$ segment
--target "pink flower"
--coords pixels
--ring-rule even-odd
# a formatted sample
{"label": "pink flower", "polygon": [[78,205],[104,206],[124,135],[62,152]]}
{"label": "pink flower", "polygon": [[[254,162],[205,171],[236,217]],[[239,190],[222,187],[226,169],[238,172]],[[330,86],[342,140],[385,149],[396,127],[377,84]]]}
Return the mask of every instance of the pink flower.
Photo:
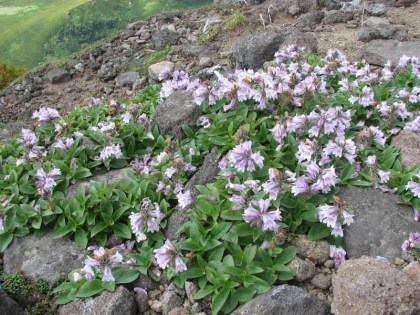
{"label": "pink flower", "polygon": [[164,245],[160,248],[154,250],[154,257],[156,261],[156,263],[160,268],[165,269],[171,265],[175,266],[175,268],[177,272],[181,272],[187,270],[187,268],[185,264],[177,253],[175,246],[168,240],[166,240]]}
{"label": "pink flower", "polygon": [[250,224],[251,226],[261,228],[263,232],[269,230],[273,231],[277,231],[279,227],[278,223],[276,221],[281,221],[281,215],[280,210],[268,211],[270,204],[270,199],[262,199],[257,201],[252,202],[250,206],[245,210],[243,215],[244,221]]}
{"label": "pink flower", "polygon": [[345,260],[346,252],[343,248],[334,246],[335,245],[331,245],[330,248],[330,257],[333,258],[334,262],[336,267],[339,267]]}
{"label": "pink flower", "polygon": [[40,108],[39,110],[34,112],[32,117],[35,118],[37,118],[41,126],[46,124],[56,118],[59,117],[58,111],[54,109],[50,108]]}
{"label": "pink flower", "polygon": [[264,157],[258,152],[253,154],[251,147],[253,142],[249,141],[237,145],[229,154],[229,160],[236,169],[241,172],[245,172],[245,170],[252,172],[256,169],[256,165],[257,166],[262,169],[263,165]]}

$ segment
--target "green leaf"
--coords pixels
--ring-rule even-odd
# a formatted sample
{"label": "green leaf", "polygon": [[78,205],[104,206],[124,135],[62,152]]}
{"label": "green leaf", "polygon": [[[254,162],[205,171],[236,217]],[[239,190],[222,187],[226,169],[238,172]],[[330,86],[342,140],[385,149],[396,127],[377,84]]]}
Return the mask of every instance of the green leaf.
{"label": "green leaf", "polygon": [[233,294],[237,299],[239,302],[244,303],[252,299],[255,294],[256,294],[256,290],[253,288],[246,287],[242,287],[235,291]]}
{"label": "green leaf", "polygon": [[232,228],[231,226],[230,232],[241,237],[252,235],[254,230],[248,223],[244,222],[233,225]]}
{"label": "green leaf", "polygon": [[12,241],[13,239],[13,235],[7,232],[6,233],[0,234],[0,253],[5,251],[6,249]]}
{"label": "green leaf", "polygon": [[108,225],[104,222],[99,222],[101,223],[96,224],[91,231],[91,237],[92,237],[104,230]]}
{"label": "green leaf", "polygon": [[230,292],[230,290],[225,288],[222,288],[217,294],[213,296],[212,303],[212,314],[216,315],[217,314],[218,314],[227,300],[229,296]]}
{"label": "green leaf", "polygon": [[244,251],[243,256],[243,261],[245,265],[247,265],[251,264],[256,254],[257,250],[257,246],[255,245],[251,246],[247,246]]}
{"label": "green leaf", "polygon": [[271,286],[272,285],[263,280],[255,276],[251,275],[250,275],[248,276],[247,276],[244,282],[244,284],[246,287],[250,287],[255,289],[256,291],[257,289],[257,293],[260,294],[264,293],[270,290]]}
{"label": "green leaf", "polygon": [[104,290],[102,283],[102,281],[97,279],[93,279],[93,280],[87,282],[80,287],[76,294],[77,299],[78,298],[84,298],[96,295]]}
{"label": "green leaf", "polygon": [[276,264],[286,264],[293,260],[296,255],[297,249],[294,247],[287,247],[280,253],[276,260]]}
{"label": "green leaf", "polygon": [[119,236],[127,239],[131,239],[132,234],[131,230],[127,225],[122,223],[119,223],[114,226],[114,230],[115,234]]}
{"label": "green leaf", "polygon": [[205,275],[205,273],[203,269],[201,268],[189,268],[182,274],[189,279],[195,278],[199,278]]}
{"label": "green leaf", "polygon": [[212,228],[211,232],[212,238],[217,240],[221,238],[224,234],[225,235],[231,226],[233,224],[230,222],[220,222],[222,223],[217,223],[215,227]]}
{"label": "green leaf", "polygon": [[140,273],[141,272],[135,269],[129,269],[119,268],[114,270],[113,271],[113,275],[115,279],[115,283],[118,284],[123,284],[130,283],[134,281],[139,277]]}
{"label": "green leaf", "polygon": [[238,221],[242,221],[243,219],[241,211],[230,210],[226,210],[221,213],[221,218],[226,219],[224,220]]}
{"label": "green leaf", "polygon": [[359,180],[355,179],[357,180],[350,180],[346,182],[347,184],[360,187],[370,187],[372,184],[371,183],[367,181]]}
{"label": "green leaf", "polygon": [[77,290],[77,288],[73,288],[68,292],[63,292],[59,294],[58,295],[54,302],[59,305],[63,305],[68,303],[74,300]]}
{"label": "green leaf", "polygon": [[87,232],[86,232],[82,229],[81,228],[77,228],[75,234],[75,240],[78,245],[82,248],[85,249],[87,245],[88,241]]}
{"label": "green leaf", "polygon": [[216,287],[212,285],[208,285],[198,291],[194,296],[194,299],[198,300],[203,298],[214,292],[215,288]]}
{"label": "green leaf", "polygon": [[69,223],[66,224],[66,225],[57,229],[54,233],[54,238],[56,239],[61,238],[69,233],[73,231],[73,225]]}
{"label": "green leaf", "polygon": [[331,234],[331,230],[325,225],[321,223],[315,223],[315,224],[311,226],[309,230],[308,235],[309,240],[314,241],[322,239],[327,237]]}
{"label": "green leaf", "polygon": [[114,169],[119,169],[125,167],[127,165],[127,161],[124,159],[114,159],[109,162],[109,166]]}

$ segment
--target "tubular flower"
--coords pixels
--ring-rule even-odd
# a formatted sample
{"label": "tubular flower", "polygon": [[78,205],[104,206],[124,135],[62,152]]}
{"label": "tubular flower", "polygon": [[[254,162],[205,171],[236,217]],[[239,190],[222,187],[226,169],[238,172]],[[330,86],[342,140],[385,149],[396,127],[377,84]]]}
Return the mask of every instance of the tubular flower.
{"label": "tubular flower", "polygon": [[165,269],[170,266],[174,266],[177,272],[182,272],[188,270],[180,255],[178,255],[177,251],[174,245],[168,240],[166,240],[164,245],[160,248],[154,250],[154,257],[158,266],[163,269]]}
{"label": "tubular flower", "polygon": [[343,248],[334,246],[335,245],[331,245],[330,248],[330,257],[333,258],[334,262],[336,267],[339,267],[345,260],[346,252]]}
{"label": "tubular flower", "polygon": [[251,226],[261,228],[263,232],[269,230],[273,231],[277,231],[279,227],[278,223],[275,221],[280,221],[282,217],[281,216],[280,210],[268,211],[270,204],[270,199],[262,199],[257,201],[252,202],[247,209],[245,209],[243,216],[245,221],[251,225]]}
{"label": "tubular flower", "polygon": [[239,144],[230,152],[229,156],[229,160],[236,169],[241,172],[245,172],[245,170],[252,172],[256,169],[256,165],[257,166],[262,169],[263,165],[264,158],[259,152],[253,153],[251,148],[252,142],[247,140],[245,143]]}
{"label": "tubular flower", "polygon": [[139,213],[132,212],[130,216],[129,215],[131,229],[136,236],[137,241],[140,242],[147,238],[144,232],[155,232],[159,231],[160,227],[160,223],[165,216],[160,210],[160,206],[156,203],[152,204],[148,197],[143,199],[142,205],[141,205]]}
{"label": "tubular flower", "polygon": [[41,197],[45,199],[51,196],[53,188],[57,185],[56,180],[60,177],[58,176],[62,174],[60,170],[55,168],[51,171],[47,173],[41,168],[37,170],[36,177],[38,178],[37,185],[39,194],[40,193]]}
{"label": "tubular flower", "polygon": [[58,111],[54,109],[50,108],[40,108],[39,110],[34,112],[32,117],[38,119],[40,126],[45,125],[49,122],[58,117],[59,117]]}

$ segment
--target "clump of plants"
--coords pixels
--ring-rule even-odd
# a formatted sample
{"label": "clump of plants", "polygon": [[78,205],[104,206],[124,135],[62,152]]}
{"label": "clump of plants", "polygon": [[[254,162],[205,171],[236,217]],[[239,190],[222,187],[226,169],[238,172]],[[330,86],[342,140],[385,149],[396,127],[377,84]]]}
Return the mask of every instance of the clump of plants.
{"label": "clump of plants", "polygon": [[7,274],[0,270],[0,287],[12,298],[16,300],[19,304],[25,308],[30,315],[53,314],[50,308],[53,297],[52,291],[53,287],[44,280],[40,279],[38,280],[34,280],[21,273]]}
{"label": "clump of plants", "polygon": [[8,86],[15,80],[27,72],[24,69],[12,66],[4,63],[0,63],[0,91],[7,87]]}
{"label": "clump of plants", "polygon": [[[67,280],[54,289],[59,304],[97,294],[105,290],[114,291],[117,284],[133,282],[142,272],[157,280],[164,274],[181,288],[187,280],[196,281],[199,287],[195,299],[211,297],[213,313],[228,313],[258,294],[266,292],[274,285],[293,279],[293,274],[287,265],[297,254],[289,242],[298,234],[306,234],[310,240],[326,239],[331,245],[331,256],[338,267],[347,256],[342,246],[343,228],[357,220],[351,208],[337,197],[342,184],[369,187],[401,195],[403,202],[413,207],[413,219],[419,220],[420,198],[420,167],[407,168],[401,164],[398,150],[390,144],[390,139],[404,129],[420,133],[420,63],[418,59],[403,57],[397,65],[388,64],[380,71],[374,71],[365,63],[352,63],[338,50],[330,50],[325,57],[308,54],[295,45],[277,53],[275,64],[259,71],[241,70],[225,75],[218,73],[215,82],[195,80],[182,71],[163,71],[160,75],[163,85],[150,87],[131,104],[94,98],[64,117],[52,109],[41,109],[33,113],[38,122],[34,128],[23,130],[22,138],[0,147],[1,205],[0,212],[0,251],[4,250],[14,238],[32,233],[40,235],[53,228],[56,237],[70,237],[88,251],[82,268],[69,273]],[[183,125],[186,138],[181,143],[159,134],[157,128],[152,128],[150,119],[160,99],[168,97],[175,91],[189,91],[204,114],[197,121],[198,131]],[[186,182],[212,150],[218,151],[219,173],[213,183],[186,190]],[[186,237],[183,241],[168,240],[163,232],[174,209],[186,211],[189,219],[179,231]],[[125,179],[111,184],[93,182],[88,186],[70,187],[81,180],[115,169],[125,168]],[[401,247],[418,260],[420,242],[420,232],[414,231]],[[127,241],[114,248],[105,248],[109,235],[114,233]]]}

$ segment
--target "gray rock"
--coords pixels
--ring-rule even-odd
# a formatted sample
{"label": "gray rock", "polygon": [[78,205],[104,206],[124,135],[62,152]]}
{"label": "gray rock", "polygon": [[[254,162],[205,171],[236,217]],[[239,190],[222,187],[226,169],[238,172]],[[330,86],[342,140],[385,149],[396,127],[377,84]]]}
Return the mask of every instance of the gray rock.
{"label": "gray rock", "polygon": [[413,261],[403,268],[403,272],[410,278],[414,281],[420,283],[420,262],[418,261]]}
{"label": "gray rock", "polygon": [[83,73],[85,69],[84,70],[84,65],[81,63],[79,63],[77,64],[73,67],[81,73]]}
{"label": "gray rock", "polygon": [[357,38],[359,41],[366,42],[377,39],[395,39],[400,41],[404,41],[408,39],[407,31],[394,25],[388,24],[375,24],[377,25],[363,27],[360,31],[357,32]]}
{"label": "gray rock", "polygon": [[5,250],[3,259],[4,263],[4,271],[7,273],[14,273],[20,271],[29,276],[37,279],[41,278],[51,282],[58,278],[62,273],[66,274],[73,269],[79,268],[82,266],[84,251],[67,238],[54,239],[52,231],[39,238],[33,236],[29,238],[15,238],[10,246]]}
{"label": "gray rock", "polygon": [[55,69],[51,70],[50,70],[45,76],[48,81],[52,84],[56,84],[70,81],[71,79],[71,77],[68,71],[64,69],[60,68]]}
{"label": "gray rock", "polygon": [[282,5],[287,7],[287,11],[290,15],[294,16],[299,14],[303,14],[308,12],[315,11],[318,9],[318,1],[316,0],[294,0],[290,1],[285,1],[285,4]]}
{"label": "gray rock", "polygon": [[85,188],[89,188],[91,181],[105,182],[109,185],[121,180],[128,180],[129,178],[126,173],[127,168],[124,168],[120,169],[112,170],[104,174],[95,176],[90,178],[86,180],[80,181],[73,185],[69,187],[67,193],[66,197],[71,198],[75,196],[79,187],[81,186]]}
{"label": "gray rock", "polygon": [[117,68],[114,64],[110,63],[106,63],[108,64],[103,64],[97,73],[97,76],[104,81],[109,81],[113,79],[117,76]]}
{"label": "gray rock", "polygon": [[330,247],[328,241],[311,241],[304,235],[299,235],[298,237],[291,241],[291,244],[297,248],[297,254],[300,258],[304,259],[308,259],[315,264],[322,264],[329,259],[330,251]]}
{"label": "gray rock", "polygon": [[396,257],[401,256],[401,245],[408,237],[409,233],[418,229],[417,224],[412,217],[412,208],[397,203],[400,202],[399,196],[382,193],[381,191],[371,188],[360,188],[351,186],[347,186],[342,188],[339,195],[342,200],[348,203],[355,215],[354,219],[354,223],[349,226],[345,226],[344,233],[344,242],[348,258],[356,258],[365,255],[374,257],[379,256],[387,257],[391,262]]}
{"label": "gray rock", "polygon": [[371,3],[367,5],[366,9],[369,14],[373,16],[381,16],[385,14],[388,10],[388,8],[382,3]]}
{"label": "gray rock", "polygon": [[330,314],[328,306],[314,296],[310,295],[300,288],[288,285],[282,285],[272,288],[269,292],[257,296],[234,311],[231,315],[279,315],[277,314],[286,315],[325,315]]}
{"label": "gray rock", "polygon": [[143,293],[135,293],[135,300],[137,307],[137,308],[140,313],[144,313],[150,309],[148,302],[148,295]]}
{"label": "gray rock", "polygon": [[88,298],[75,301],[63,306],[59,310],[59,315],[133,315],[137,314],[136,302],[132,293],[122,286],[117,288],[115,292],[110,292],[106,291],[96,298]]}
{"label": "gray rock", "polygon": [[149,66],[148,71],[149,77],[152,79],[157,81],[159,79],[159,75],[162,71],[166,69],[170,69],[172,71],[174,68],[174,63],[173,63],[169,61],[163,61]]}
{"label": "gray rock", "polygon": [[157,49],[162,49],[168,46],[174,45],[178,40],[181,36],[177,33],[168,29],[163,29],[158,31],[152,36],[152,41],[154,45]]}
{"label": "gray rock", "polygon": [[194,102],[191,94],[185,91],[179,91],[172,94],[165,100],[159,104],[152,118],[152,125],[157,126],[162,134],[169,135],[179,140],[184,139],[184,134],[181,128],[183,124],[192,125],[198,118],[201,114],[199,107]]}
{"label": "gray rock", "polygon": [[387,24],[388,26],[390,23],[390,22],[387,18],[379,17],[370,17],[364,22],[364,26],[369,27],[373,27],[377,25]]}
{"label": "gray rock", "polygon": [[315,266],[312,262],[308,261],[306,261],[298,257],[296,257],[287,265],[295,275],[295,279],[300,282],[310,279],[315,275],[316,271]]}
{"label": "gray rock", "polygon": [[332,10],[325,13],[325,18],[323,19],[323,23],[326,24],[331,24],[344,23],[353,19],[354,15],[354,11],[352,10]]}
{"label": "gray rock", "polygon": [[[185,190],[195,190],[195,185],[203,185],[213,181],[218,172],[218,160],[217,158],[218,152],[215,147],[211,152],[211,153],[206,156],[201,167],[191,178],[186,185]],[[188,219],[186,214],[186,210],[181,209],[180,207],[176,207],[174,211],[169,218],[165,232],[166,238],[173,240],[179,240],[183,237],[178,232],[181,227]]]}
{"label": "gray rock", "polygon": [[340,9],[342,5],[340,1],[338,0],[320,0],[319,3],[319,5],[324,7],[328,10],[336,10]]}
{"label": "gray rock", "polygon": [[123,72],[125,73],[120,73],[116,78],[115,80],[117,87],[129,87],[131,88],[136,81],[140,79],[140,76],[138,72]]}
{"label": "gray rock", "polygon": [[185,284],[185,290],[188,300],[192,303],[190,304],[194,304],[195,302],[194,296],[198,291],[199,290],[195,284],[195,283],[188,281]]}
{"label": "gray rock", "polygon": [[412,131],[408,130],[402,130],[399,134],[392,139],[392,144],[396,147],[400,149],[401,157],[401,161],[404,166],[409,167],[414,167],[420,165],[420,133],[416,133]]}
{"label": "gray rock", "polygon": [[400,42],[396,40],[375,40],[370,42],[362,48],[359,52],[359,57],[365,59],[368,63],[382,66],[389,60],[396,64],[403,55],[410,56],[415,56],[420,57],[420,41],[412,41]]}
{"label": "gray rock", "polygon": [[309,28],[310,29],[314,28],[319,25],[321,21],[324,17],[324,13],[321,11],[312,11],[314,12],[309,12],[302,15],[298,18],[295,26],[298,28],[303,29]]}
{"label": "gray rock", "polygon": [[183,302],[182,298],[172,291],[165,291],[162,296],[160,302],[161,300],[162,306],[162,311],[163,315],[164,315],[168,314],[171,310],[177,307],[181,307],[183,306]]}
{"label": "gray rock", "polygon": [[212,58],[208,57],[201,57],[199,60],[199,66],[200,68],[204,68],[208,67],[212,65]]}
{"label": "gray rock", "polygon": [[0,314],[9,315],[24,315],[25,313],[21,307],[19,306],[17,302],[10,298],[6,292],[0,288]]}
{"label": "gray rock", "polygon": [[333,290],[332,312],[337,315],[380,314],[416,314],[420,309],[420,283],[412,280],[402,272],[371,257],[364,257],[356,259],[352,259],[344,262],[339,268],[337,273],[332,282]]}
{"label": "gray rock", "polygon": [[275,52],[284,48],[291,44],[296,44],[300,46],[305,46],[310,51],[316,51],[317,47],[317,40],[313,35],[296,31],[284,31],[280,32],[268,32],[258,33],[245,39],[235,46],[229,55],[229,58],[232,64],[238,68],[259,69],[265,62],[273,59]]}
{"label": "gray rock", "polygon": [[331,282],[332,276],[327,274],[316,274],[311,280],[311,282],[314,286],[323,290],[324,290],[328,289],[331,285]]}

